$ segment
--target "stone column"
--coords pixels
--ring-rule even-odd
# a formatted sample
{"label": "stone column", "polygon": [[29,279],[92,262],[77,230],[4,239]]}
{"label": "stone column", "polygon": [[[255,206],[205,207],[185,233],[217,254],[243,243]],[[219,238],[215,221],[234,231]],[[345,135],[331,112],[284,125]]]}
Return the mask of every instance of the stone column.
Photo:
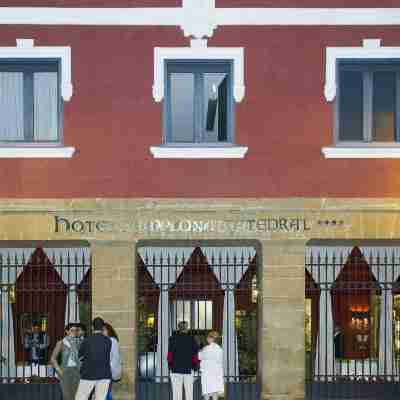
{"label": "stone column", "polygon": [[93,316],[99,316],[112,325],[119,336],[123,370],[122,381],[113,385],[113,398],[117,400],[135,400],[135,382],[137,362],[136,355],[136,286],[135,263],[135,242],[114,241],[106,242],[95,241],[91,243],[92,263]]}
{"label": "stone column", "polygon": [[259,368],[261,379],[262,400],[303,400],[305,396],[305,359],[304,336],[304,320],[305,240],[282,240],[280,241],[264,241],[262,248],[262,261],[263,265],[262,274],[262,290],[260,334],[261,356],[259,362]]}

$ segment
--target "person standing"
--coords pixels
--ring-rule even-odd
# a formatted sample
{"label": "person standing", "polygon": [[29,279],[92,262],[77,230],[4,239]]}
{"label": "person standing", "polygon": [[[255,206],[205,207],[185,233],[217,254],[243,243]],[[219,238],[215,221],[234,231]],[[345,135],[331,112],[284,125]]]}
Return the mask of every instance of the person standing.
{"label": "person standing", "polygon": [[42,332],[39,322],[33,321],[31,331],[26,333],[24,337],[24,348],[27,355],[26,359],[31,363],[35,365],[43,365],[47,363],[47,352],[49,345],[49,338],[46,332]]}
{"label": "person standing", "polygon": [[[117,381],[121,379],[122,372],[122,368],[119,347],[119,341],[118,336],[115,331],[111,324],[105,322],[103,330],[103,334],[111,339],[112,344],[110,362],[111,366],[112,380]],[[106,399],[107,400],[112,400],[112,383],[111,381]]]}
{"label": "person standing", "polygon": [[223,352],[221,347],[216,342],[220,335],[215,331],[211,331],[207,337],[207,345],[199,352],[202,392],[205,400],[218,400],[218,397],[224,393],[224,384],[223,361]]}
{"label": "person standing", "polygon": [[[80,371],[79,373],[80,363],[78,353],[78,342],[77,333],[78,329],[76,324],[71,323],[66,326],[65,331],[66,336],[62,340],[58,341],[51,355],[51,363],[55,369],[59,378],[64,400],[74,400],[78,387],[80,379]],[[58,361],[59,357],[61,357],[61,366]]]}
{"label": "person standing", "polygon": [[85,338],[86,336],[86,326],[82,323],[78,323],[76,324],[77,328],[77,336],[79,344],[81,344]]}
{"label": "person standing", "polygon": [[105,400],[112,377],[111,370],[111,364],[110,360],[112,344],[111,339],[103,335],[104,321],[98,317],[93,320],[93,334],[85,339],[80,346],[79,351],[79,356],[82,362],[81,371],[81,378],[76,395],[75,400],[87,400],[94,388],[95,392],[95,400]]}
{"label": "person standing", "polygon": [[168,355],[167,358],[170,371],[170,376],[173,396],[173,400],[182,400],[183,392],[183,388],[184,386],[186,400],[193,400],[193,370],[197,369],[199,364],[198,355],[199,347],[196,341],[192,335],[189,334],[187,322],[183,321],[178,324],[178,332],[174,333],[169,339]]}

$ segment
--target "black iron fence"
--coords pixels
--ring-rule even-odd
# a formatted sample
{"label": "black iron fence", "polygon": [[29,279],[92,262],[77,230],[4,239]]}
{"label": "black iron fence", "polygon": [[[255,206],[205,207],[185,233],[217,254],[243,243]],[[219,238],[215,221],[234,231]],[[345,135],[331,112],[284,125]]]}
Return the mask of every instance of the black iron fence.
{"label": "black iron fence", "polygon": [[[138,376],[137,395],[142,400],[172,400],[170,377],[167,358],[169,339],[177,329],[180,322],[185,321],[188,325],[190,333],[196,340],[200,348],[206,346],[206,336],[212,330],[218,331],[222,337],[220,343],[223,350],[223,360],[225,388],[225,398],[241,400],[257,400],[259,395],[257,377],[258,287],[256,250],[251,247],[206,247],[198,247],[143,247],[139,248],[137,257],[138,283],[138,350]],[[200,372],[196,371],[193,374],[194,400],[202,399]]]}
{"label": "black iron fence", "polygon": [[342,247],[313,248],[308,250],[306,258],[306,281],[305,304],[306,390],[308,399],[362,399],[366,398],[393,399],[400,395],[399,383],[400,351],[400,249],[379,247]]}
{"label": "black iron fence", "polygon": [[76,248],[61,247],[31,248],[14,248],[0,247],[0,398],[17,400],[48,399],[54,400],[60,398],[58,381],[50,361],[51,353],[57,341],[63,338],[65,325],[70,322],[80,323],[84,326],[90,327],[91,311],[91,283],[90,270],[91,262],[89,249],[84,247]]}

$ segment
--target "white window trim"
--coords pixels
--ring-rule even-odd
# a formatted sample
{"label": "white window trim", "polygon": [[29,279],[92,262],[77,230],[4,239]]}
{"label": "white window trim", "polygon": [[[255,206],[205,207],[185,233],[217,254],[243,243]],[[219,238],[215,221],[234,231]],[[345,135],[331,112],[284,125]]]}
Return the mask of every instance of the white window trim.
{"label": "white window trim", "polygon": [[[71,47],[49,46],[34,46],[34,39],[16,39],[16,47],[0,47],[0,59],[34,60],[35,59],[59,59],[61,64],[60,94],[64,101],[68,101],[72,98],[73,88],[71,78]],[[39,143],[24,143],[20,146],[4,146],[0,145],[0,158],[71,158],[75,152],[75,147],[55,146],[44,146]]]}
{"label": "white window trim", "polygon": [[[400,47],[381,47],[381,39],[364,39],[362,47],[326,47],[326,72],[324,93],[326,100],[330,102],[336,98],[337,90],[337,62],[342,59],[367,60],[400,59]],[[339,143],[335,146],[323,147],[322,152],[325,158],[339,158],[344,159],[359,158],[400,158],[400,144],[396,142],[390,143],[385,143],[374,142],[370,143]]]}
{"label": "white window trim", "polygon": [[248,150],[248,147],[231,145],[233,146],[218,146],[213,147],[199,146],[154,146],[150,147],[150,151],[154,158],[165,159],[243,159]]}
{"label": "white window trim", "polygon": [[343,159],[358,158],[400,158],[400,143],[370,143],[372,144],[349,145],[345,146],[327,147],[322,147],[322,154],[327,158],[339,158]]}
{"label": "white window trim", "polygon": [[34,39],[16,39],[17,44],[16,47],[0,47],[0,59],[33,59],[59,59],[61,63],[60,93],[64,101],[68,101],[72,98],[73,88],[71,78],[71,48],[66,46],[65,47],[55,46],[34,46]]}
{"label": "white window trim", "polygon": [[0,147],[0,158],[71,158],[75,152],[75,147],[45,147],[33,146],[31,147]]}
{"label": "white window trim", "polygon": [[191,40],[191,47],[180,47],[170,48],[156,47],[154,50],[154,74],[153,97],[156,102],[161,102],[164,97],[165,65],[165,61],[170,60],[224,60],[233,62],[233,96],[236,102],[241,102],[245,96],[244,73],[244,49],[232,47],[207,47],[207,40]]}
{"label": "white window trim", "polygon": [[400,47],[381,47],[381,39],[363,39],[363,47],[326,47],[326,71],[324,92],[326,100],[330,102],[335,99],[337,91],[337,61],[340,59],[355,59],[359,60],[372,59],[380,60],[385,59],[400,59]]}

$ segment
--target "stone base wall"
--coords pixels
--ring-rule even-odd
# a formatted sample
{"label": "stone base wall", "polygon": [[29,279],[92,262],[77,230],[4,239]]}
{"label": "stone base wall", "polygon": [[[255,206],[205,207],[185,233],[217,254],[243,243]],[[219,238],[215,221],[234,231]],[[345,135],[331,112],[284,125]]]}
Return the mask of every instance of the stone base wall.
{"label": "stone base wall", "polygon": [[171,240],[175,241],[192,240],[257,240],[261,250],[262,283],[260,307],[260,376],[262,383],[262,400],[304,400],[305,367],[304,336],[304,260],[307,243],[312,239],[348,240],[367,239],[400,239],[400,199],[278,199],[234,200],[230,199],[194,200],[188,199],[170,200],[122,200],[102,199],[56,200],[42,199],[38,200],[0,200],[0,241],[9,241],[84,240],[90,243],[93,260],[93,313],[109,320],[119,333],[124,371],[122,382],[114,384],[114,399],[135,399],[136,351],[136,289],[137,285],[135,260],[136,246],[139,241]]}

